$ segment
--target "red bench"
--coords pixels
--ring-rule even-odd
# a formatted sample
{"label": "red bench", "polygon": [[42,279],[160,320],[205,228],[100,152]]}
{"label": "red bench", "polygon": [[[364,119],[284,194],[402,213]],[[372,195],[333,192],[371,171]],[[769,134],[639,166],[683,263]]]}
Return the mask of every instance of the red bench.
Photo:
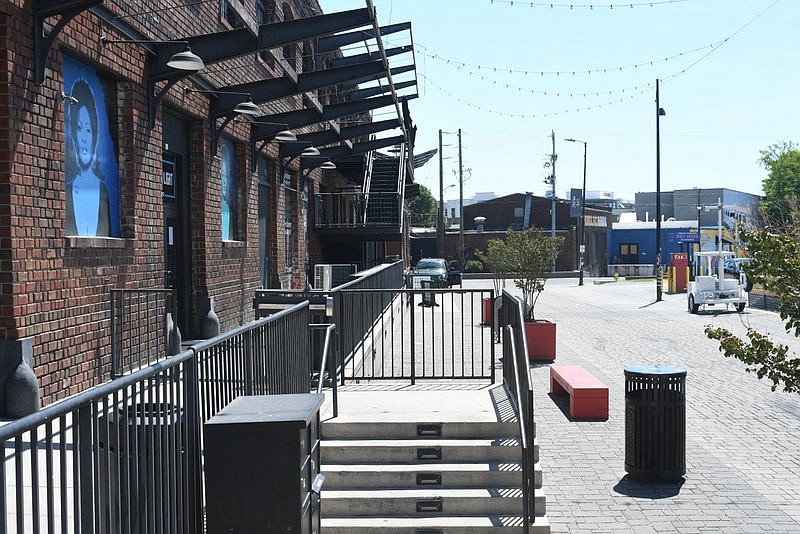
{"label": "red bench", "polygon": [[594,377],[580,366],[560,365],[550,365],[550,390],[552,394],[567,393],[570,397],[570,414],[572,418],[608,419],[608,387]]}

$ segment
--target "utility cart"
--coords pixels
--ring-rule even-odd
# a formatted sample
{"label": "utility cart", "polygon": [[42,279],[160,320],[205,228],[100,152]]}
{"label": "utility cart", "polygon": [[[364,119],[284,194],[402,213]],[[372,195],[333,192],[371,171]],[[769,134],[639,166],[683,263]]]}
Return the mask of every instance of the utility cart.
{"label": "utility cart", "polygon": [[742,272],[737,278],[725,278],[724,267],[724,260],[733,257],[736,253],[729,251],[715,251],[711,252],[695,252],[695,273],[694,280],[687,283],[687,304],[689,313],[697,313],[701,306],[708,307],[725,305],[726,310],[732,305],[739,313],[743,311],[747,303],[748,296],[745,289],[747,285],[746,275]]}

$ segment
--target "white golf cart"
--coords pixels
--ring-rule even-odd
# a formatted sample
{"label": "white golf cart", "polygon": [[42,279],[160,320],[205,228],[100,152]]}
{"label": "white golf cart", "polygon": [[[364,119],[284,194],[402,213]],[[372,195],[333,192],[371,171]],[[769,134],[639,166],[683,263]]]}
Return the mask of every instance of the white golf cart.
{"label": "white golf cart", "polygon": [[710,307],[724,304],[727,310],[732,304],[739,313],[743,311],[747,303],[748,297],[745,289],[747,285],[746,275],[742,272],[737,278],[726,279],[723,266],[725,259],[736,256],[734,252],[728,251],[715,251],[711,252],[695,252],[695,280],[687,283],[687,297],[688,311],[693,314],[698,312],[701,306]]}

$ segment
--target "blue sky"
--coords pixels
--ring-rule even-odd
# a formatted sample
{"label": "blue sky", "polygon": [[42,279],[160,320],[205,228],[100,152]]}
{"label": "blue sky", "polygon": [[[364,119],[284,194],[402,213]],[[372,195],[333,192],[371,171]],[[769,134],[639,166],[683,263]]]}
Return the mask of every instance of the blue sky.
{"label": "blue sky", "polygon": [[[529,191],[542,196],[549,187],[543,181],[550,171],[543,166],[552,150],[551,131],[556,132],[556,194],[562,198],[582,184],[583,144],[563,142],[566,137],[587,141],[587,190],[613,192],[616,197],[633,200],[636,191],[655,191],[655,79],[660,79],[660,104],[667,114],[661,118],[661,190],[724,187],[760,195],[766,172],[758,163],[759,151],[778,141],[800,141],[798,101],[800,0],[665,0],[594,3],[589,0],[556,3],[488,0],[373,0],[380,25],[411,21],[420,98],[410,101],[410,112],[418,128],[416,152],[438,147],[438,129],[445,130],[444,186],[457,182],[458,152],[456,131],[461,128],[465,197],[488,190],[500,194]],[[439,166],[437,157],[416,172],[417,181],[439,194]],[[366,6],[364,0],[320,0],[325,13]],[[385,36],[386,47],[405,44],[400,37]],[[445,199],[458,198],[458,186],[445,190]]]}

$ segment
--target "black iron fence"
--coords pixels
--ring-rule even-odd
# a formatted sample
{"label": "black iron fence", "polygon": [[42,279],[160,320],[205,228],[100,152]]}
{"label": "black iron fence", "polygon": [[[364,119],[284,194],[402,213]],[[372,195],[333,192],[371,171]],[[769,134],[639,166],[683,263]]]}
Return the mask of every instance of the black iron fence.
{"label": "black iron fence", "polygon": [[180,352],[179,348],[170,351],[169,335],[174,335],[175,327],[172,321],[173,293],[171,289],[154,288],[138,289],[121,289],[115,288],[110,290],[111,296],[111,376],[115,377],[161,360],[171,353]]}
{"label": "black iron fence", "polygon": [[202,500],[203,484],[201,461],[203,423],[237,395],[310,392],[312,360],[308,349],[310,336],[308,301],[231,331],[164,360],[107,383],[0,427],[0,438],[5,454],[0,466],[0,480],[5,491],[0,492],[0,533],[106,534],[202,533],[204,529]]}
{"label": "black iron fence", "polygon": [[535,461],[534,450],[535,429],[533,388],[530,378],[527,345],[524,332],[523,305],[519,299],[503,289],[499,318],[498,322],[502,333],[503,343],[503,379],[514,402],[514,407],[519,420],[522,445],[523,498],[524,516],[523,532],[528,533],[535,520],[535,496],[534,465]]}
{"label": "black iron fence", "polygon": [[367,226],[386,227],[397,227],[401,224],[400,217],[402,202],[402,196],[398,193],[365,193],[358,191],[353,192],[319,193],[315,195],[315,215],[314,224],[317,229],[329,229],[362,228]]}
{"label": "black iron fence", "polygon": [[339,355],[343,362],[342,380],[381,379],[405,380],[430,379],[484,379],[493,381],[495,377],[495,346],[492,340],[491,320],[486,321],[482,313],[484,300],[493,300],[493,291],[488,289],[409,289],[395,290],[342,288],[334,299],[334,314],[339,330]]}

